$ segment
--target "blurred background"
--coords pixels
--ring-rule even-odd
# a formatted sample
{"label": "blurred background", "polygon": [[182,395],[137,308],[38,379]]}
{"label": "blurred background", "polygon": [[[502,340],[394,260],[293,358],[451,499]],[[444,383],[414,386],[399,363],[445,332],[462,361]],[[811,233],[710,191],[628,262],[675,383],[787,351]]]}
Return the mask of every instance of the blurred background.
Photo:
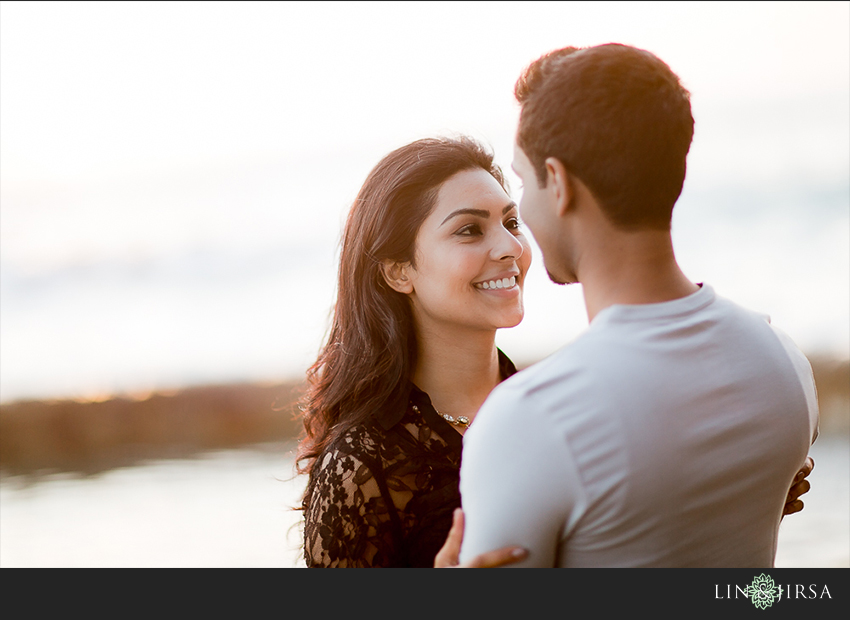
{"label": "blurred background", "polygon": [[[512,85],[528,62],[555,48],[620,42],[650,50],[667,62],[691,92],[696,129],[685,187],[674,214],[673,233],[678,259],[691,280],[710,283],[718,293],[770,316],[811,358],[819,390],[822,422],[805,510],[783,521],[776,566],[850,566],[850,42],[850,4],[843,2],[452,2],[169,2],[0,2],[0,566],[300,566],[296,506],[303,482],[294,476],[292,403],[325,335],[334,298],[339,233],[349,206],[368,172],[386,152],[420,137],[466,133],[491,146],[519,199],[519,184],[510,169],[517,111]],[[522,367],[567,344],[587,326],[580,288],[550,285],[538,253],[526,286],[526,317],[520,326],[499,333],[499,345]]]}

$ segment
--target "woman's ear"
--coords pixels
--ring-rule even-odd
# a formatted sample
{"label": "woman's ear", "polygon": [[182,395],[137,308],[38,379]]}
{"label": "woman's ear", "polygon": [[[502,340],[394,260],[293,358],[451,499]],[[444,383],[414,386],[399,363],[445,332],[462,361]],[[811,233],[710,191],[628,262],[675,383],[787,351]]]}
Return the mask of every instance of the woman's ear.
{"label": "woman's ear", "polygon": [[401,263],[387,259],[381,262],[381,272],[386,283],[394,290],[401,293],[408,294],[413,293],[413,284],[409,277],[410,263]]}

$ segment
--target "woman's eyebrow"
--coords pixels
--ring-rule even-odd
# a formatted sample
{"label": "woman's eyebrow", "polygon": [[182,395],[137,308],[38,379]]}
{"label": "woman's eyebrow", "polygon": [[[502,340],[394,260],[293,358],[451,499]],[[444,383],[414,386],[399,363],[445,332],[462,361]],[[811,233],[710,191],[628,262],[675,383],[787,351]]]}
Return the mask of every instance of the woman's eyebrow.
{"label": "woman's eyebrow", "polygon": [[[441,226],[454,217],[461,215],[472,215],[483,218],[489,218],[490,212],[487,210],[481,209],[463,208],[454,211],[447,216],[440,225]],[[503,208],[502,213],[503,215],[516,208],[517,204],[511,201]]]}

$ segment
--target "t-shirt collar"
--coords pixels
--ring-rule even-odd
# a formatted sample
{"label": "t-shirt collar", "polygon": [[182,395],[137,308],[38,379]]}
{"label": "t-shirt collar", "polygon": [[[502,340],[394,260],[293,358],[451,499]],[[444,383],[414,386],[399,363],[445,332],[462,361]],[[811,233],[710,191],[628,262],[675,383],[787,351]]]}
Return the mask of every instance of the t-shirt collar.
{"label": "t-shirt collar", "polygon": [[698,283],[699,290],[684,297],[665,302],[644,304],[614,304],[599,311],[589,326],[594,328],[607,323],[665,319],[669,319],[693,313],[711,304],[715,299],[715,292],[708,284]]}

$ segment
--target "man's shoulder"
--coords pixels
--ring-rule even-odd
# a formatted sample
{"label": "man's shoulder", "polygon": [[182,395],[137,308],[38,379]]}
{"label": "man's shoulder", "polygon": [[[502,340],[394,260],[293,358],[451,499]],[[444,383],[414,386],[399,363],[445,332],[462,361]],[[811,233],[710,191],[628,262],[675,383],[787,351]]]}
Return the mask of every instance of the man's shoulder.
{"label": "man's shoulder", "polygon": [[610,335],[605,329],[595,329],[591,328],[585,330],[575,338],[539,361],[523,369],[509,379],[518,383],[523,382],[529,385],[535,385],[545,383],[555,377],[559,378],[583,371],[594,364],[598,358],[607,356],[613,343]]}
{"label": "man's shoulder", "polygon": [[768,341],[778,344],[792,363],[799,374],[806,375],[811,374],[811,368],[807,357],[788,334],[780,327],[774,324],[768,314],[747,308],[733,301],[718,296],[718,303],[723,311],[736,316],[743,322],[748,322],[750,328],[755,328],[749,332],[755,335],[756,330]]}
{"label": "man's shoulder", "polygon": [[521,403],[527,405],[531,399],[544,399],[553,392],[562,393],[575,393],[587,385],[585,380],[595,360],[598,349],[595,345],[596,335],[585,333],[543,359],[521,370],[498,385],[488,400],[488,404],[511,408]]}

